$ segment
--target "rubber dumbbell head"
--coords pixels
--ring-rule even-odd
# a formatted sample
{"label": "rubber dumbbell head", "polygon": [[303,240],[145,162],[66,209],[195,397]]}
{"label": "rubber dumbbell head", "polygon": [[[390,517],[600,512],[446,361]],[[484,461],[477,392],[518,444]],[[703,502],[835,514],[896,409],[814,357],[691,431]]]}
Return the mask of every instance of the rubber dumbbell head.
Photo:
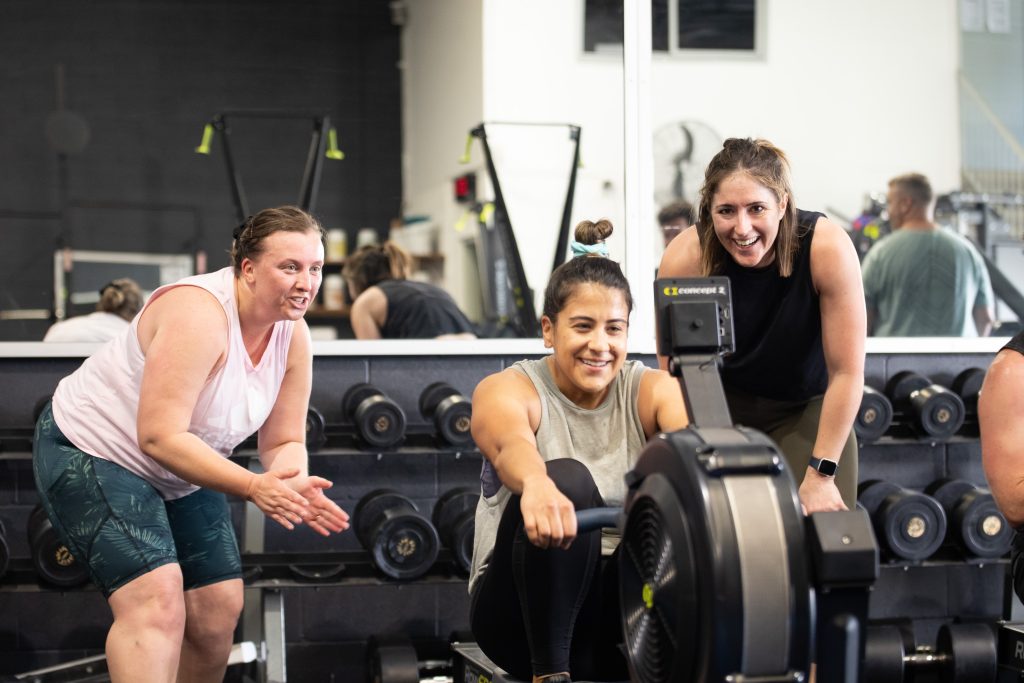
{"label": "rubber dumbbell head", "polygon": [[419,513],[417,506],[407,497],[389,489],[372,491],[359,500],[354,512],[356,534],[363,547],[369,551],[376,567],[389,577],[400,580],[409,580],[417,578],[427,572],[437,559],[440,543],[437,531],[431,522]]}
{"label": "rubber dumbbell head", "polygon": [[353,422],[361,438],[369,445],[378,448],[386,448],[396,445],[404,438],[406,426],[406,417],[400,406],[378,389],[366,383],[358,383],[349,388],[342,400],[344,412]]}
{"label": "rubber dumbbell head", "polygon": [[472,436],[470,431],[472,410],[471,401],[449,384],[442,382],[435,382],[424,389],[420,396],[419,407],[421,414],[434,422],[437,434],[446,442],[452,445],[461,446],[472,443]]}
{"label": "rubber dumbbell head", "polygon": [[963,401],[968,416],[976,416],[978,398],[987,372],[984,368],[973,367],[960,372],[954,379],[950,387]]}
{"label": "rubber dumbbell head", "polygon": [[921,561],[931,556],[941,546],[946,534],[947,519],[943,508],[934,498],[922,493],[902,488],[890,482],[880,481],[868,481],[859,486],[858,503],[868,512],[880,544],[892,557],[913,561]]}
{"label": "rubber dumbbell head", "polygon": [[315,450],[323,446],[326,441],[326,421],[322,413],[315,406],[310,405],[307,411],[305,427],[306,437],[306,445],[308,450]]}
{"label": "rubber dumbbell head", "polygon": [[939,629],[936,642],[936,653],[945,661],[939,669],[939,680],[945,683],[957,683],[990,682],[996,680],[998,667],[997,636],[992,625],[985,623],[944,624]]}
{"label": "rubber dumbbell head", "polygon": [[891,425],[893,417],[893,408],[889,399],[881,392],[865,384],[863,391],[862,400],[854,424],[855,433],[862,442],[869,443],[876,441],[888,430]]}
{"label": "rubber dumbbell head", "polygon": [[368,644],[369,668],[371,675],[371,680],[375,683],[419,683],[421,679],[417,654],[415,648],[409,639],[404,637],[385,637],[373,636]]}
{"label": "rubber dumbbell head", "polygon": [[914,426],[925,435],[940,439],[949,438],[959,430],[963,423],[965,412],[963,402],[957,394],[912,371],[903,371],[895,375],[887,382],[886,391],[895,408],[912,417]]}
{"label": "rubber dumbbell head", "polygon": [[963,480],[953,479],[944,479],[933,483],[926,490],[946,511],[948,526],[947,534],[950,540],[968,555],[984,558],[998,558],[1009,552],[1014,532],[1012,528],[999,510],[990,491]]}
{"label": "rubber dumbbell head", "polygon": [[432,520],[443,545],[450,549],[456,562],[464,572],[468,573],[471,567],[475,526],[475,513],[480,494],[479,490],[469,487],[458,487],[450,490],[440,497],[433,508]]}
{"label": "rubber dumbbell head", "polygon": [[76,587],[85,584],[89,579],[88,568],[82,563],[77,561],[68,548],[60,539],[42,506],[37,506],[29,516],[28,527],[28,536],[33,565],[40,580],[55,587],[66,588]]}
{"label": "rubber dumbbell head", "polygon": [[885,624],[868,626],[865,633],[864,648],[864,657],[860,672],[862,681],[873,683],[903,683],[905,679],[905,663],[906,649],[903,635],[897,626]]}

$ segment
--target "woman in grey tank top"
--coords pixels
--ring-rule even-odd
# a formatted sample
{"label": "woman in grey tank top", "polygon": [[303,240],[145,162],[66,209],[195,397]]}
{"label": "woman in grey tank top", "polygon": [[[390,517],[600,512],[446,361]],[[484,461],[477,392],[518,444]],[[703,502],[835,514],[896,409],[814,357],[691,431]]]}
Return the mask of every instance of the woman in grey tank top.
{"label": "woman in grey tank top", "polygon": [[477,511],[471,580],[471,625],[478,644],[493,661],[514,676],[552,683],[570,681],[570,675],[591,680],[621,680],[628,677],[621,644],[615,536],[592,533],[576,538],[576,509],[623,504],[625,474],[633,465],[646,439],[658,432],[684,428],[688,422],[679,384],[668,374],[626,359],[626,340],[632,300],[628,284],[618,265],[608,258],[604,241],[613,231],[609,221],[583,222],[577,225],[573,259],[554,271],[546,289],[542,325],[544,342],[554,353],[540,360],[523,361],[482,381],[474,392],[473,435],[486,460],[481,477],[482,495]]}

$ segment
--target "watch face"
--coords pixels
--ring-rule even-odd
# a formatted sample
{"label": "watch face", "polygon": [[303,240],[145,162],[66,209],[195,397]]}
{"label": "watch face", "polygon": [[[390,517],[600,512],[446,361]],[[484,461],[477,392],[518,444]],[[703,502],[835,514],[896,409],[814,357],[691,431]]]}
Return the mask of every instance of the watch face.
{"label": "watch face", "polygon": [[817,468],[818,472],[825,476],[835,476],[838,466],[837,462],[830,460],[822,459],[818,461]]}

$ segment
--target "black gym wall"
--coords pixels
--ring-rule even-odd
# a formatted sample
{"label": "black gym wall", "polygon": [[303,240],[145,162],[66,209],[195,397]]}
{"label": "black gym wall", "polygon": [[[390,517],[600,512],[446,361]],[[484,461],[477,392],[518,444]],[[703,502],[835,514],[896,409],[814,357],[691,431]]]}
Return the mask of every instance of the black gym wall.
{"label": "black gym wall", "polygon": [[[359,227],[370,226],[385,231],[391,218],[401,214],[401,101],[399,28],[392,24],[387,0],[334,1],[222,0],[216,2],[105,0],[95,2],[7,0],[0,5],[0,213],[0,310],[53,307],[53,254],[63,230],[67,245],[77,249],[179,253],[206,250],[211,270],[226,265],[231,231],[237,223],[223,153],[215,138],[209,156],[194,153],[206,122],[225,109],[268,108],[324,112],[336,128],[344,161],[325,160],[316,212],[327,227],[345,228],[351,244]],[[313,126],[311,118],[284,120],[230,120],[233,149],[251,209],[296,202]],[[59,158],[46,133],[47,120],[58,108],[58,71],[63,70],[63,106],[86,121],[91,137],[82,151]],[[0,321],[0,340],[41,340],[48,321]]]}

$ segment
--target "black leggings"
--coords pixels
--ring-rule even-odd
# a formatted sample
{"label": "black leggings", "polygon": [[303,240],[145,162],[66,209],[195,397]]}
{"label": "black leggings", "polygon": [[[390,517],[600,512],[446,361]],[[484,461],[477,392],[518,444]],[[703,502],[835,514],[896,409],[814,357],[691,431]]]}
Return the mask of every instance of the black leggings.
{"label": "black leggings", "polygon": [[[524,531],[519,496],[512,496],[504,510],[498,530],[493,555],[472,596],[471,627],[479,646],[496,664],[514,676],[528,680],[533,676],[569,671],[574,678],[603,681],[628,679],[628,668],[620,647],[622,643],[617,564],[618,550],[611,557],[601,558],[601,533],[596,531],[578,536],[568,550],[539,548],[530,543]],[[569,459],[547,461],[547,473],[578,510],[605,505],[585,464]]]}

